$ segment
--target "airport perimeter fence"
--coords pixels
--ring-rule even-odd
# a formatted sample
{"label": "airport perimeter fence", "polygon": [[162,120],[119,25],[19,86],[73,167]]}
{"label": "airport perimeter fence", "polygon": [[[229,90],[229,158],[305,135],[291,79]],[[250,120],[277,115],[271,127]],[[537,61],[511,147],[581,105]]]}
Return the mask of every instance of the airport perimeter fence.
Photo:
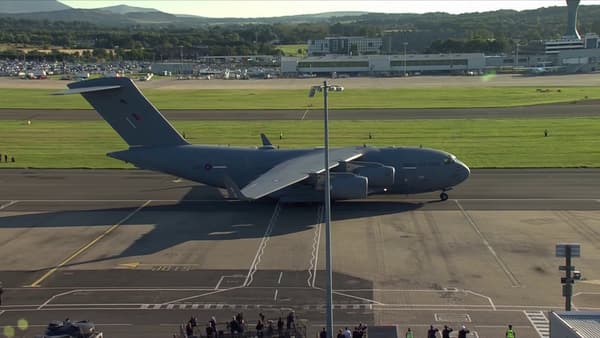
{"label": "airport perimeter fence", "polygon": [[172,338],[307,338],[307,334],[308,320],[296,320],[294,325],[289,330],[285,327],[281,330],[279,330],[275,327],[271,329],[266,324],[264,329],[260,332],[255,329],[257,323],[245,323],[242,332],[232,332],[229,323],[217,323],[217,330],[208,336],[206,330],[206,326],[194,326],[193,335],[189,336],[186,333],[184,323],[180,327],[179,334],[174,334]]}

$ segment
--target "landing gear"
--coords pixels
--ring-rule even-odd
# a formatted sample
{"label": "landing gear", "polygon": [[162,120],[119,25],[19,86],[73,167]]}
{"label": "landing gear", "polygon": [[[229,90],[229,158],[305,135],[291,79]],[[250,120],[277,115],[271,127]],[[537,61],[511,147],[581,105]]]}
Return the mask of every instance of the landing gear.
{"label": "landing gear", "polygon": [[445,192],[441,192],[440,195],[440,200],[442,201],[446,201],[448,198],[448,194]]}

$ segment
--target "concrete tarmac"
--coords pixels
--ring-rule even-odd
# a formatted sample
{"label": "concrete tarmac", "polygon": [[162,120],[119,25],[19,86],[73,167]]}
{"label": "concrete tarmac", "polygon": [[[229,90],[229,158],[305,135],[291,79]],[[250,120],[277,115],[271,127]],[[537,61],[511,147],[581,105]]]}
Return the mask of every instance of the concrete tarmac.
{"label": "concrete tarmac", "polygon": [[[597,101],[591,100],[586,102],[539,105],[497,108],[456,108],[438,109],[434,108],[426,109],[360,109],[330,110],[330,120],[376,120],[431,119],[512,118],[553,118],[576,117],[596,117],[600,115],[600,109]],[[160,111],[170,120],[314,120],[322,119],[322,111],[317,109],[287,110],[167,110]],[[18,109],[2,108],[0,112],[0,120],[61,120],[86,121],[101,120],[100,116],[93,110],[83,109],[76,110],[64,109]]]}
{"label": "concrete tarmac", "polygon": [[[225,192],[169,176],[138,170],[1,170],[0,175],[0,277],[5,289],[0,310],[0,326],[14,326],[17,338],[41,333],[50,320],[68,318],[93,320],[106,335],[122,337],[171,337],[191,315],[198,316],[201,327],[213,314],[221,324],[240,311],[253,326],[260,311],[273,320],[295,309],[298,318],[305,319],[311,337],[323,326],[325,285],[323,208],[319,205],[285,205],[273,203],[249,203],[227,200]],[[574,306],[579,309],[600,309],[600,273],[596,268],[600,263],[600,169],[529,169],[525,170],[474,170],[470,179],[450,193],[450,201],[436,202],[437,193],[412,196],[375,196],[366,200],[333,203],[332,222],[336,328],[365,322],[372,326],[391,326],[401,337],[409,326],[421,337],[429,325],[466,325],[480,337],[497,337],[503,334],[507,324],[513,324],[520,337],[537,337],[548,325],[535,315],[563,306],[557,266],[564,263],[553,256],[556,242],[580,242],[583,256],[573,261],[585,278],[575,285]],[[31,324],[24,331],[15,327],[20,318]]]}

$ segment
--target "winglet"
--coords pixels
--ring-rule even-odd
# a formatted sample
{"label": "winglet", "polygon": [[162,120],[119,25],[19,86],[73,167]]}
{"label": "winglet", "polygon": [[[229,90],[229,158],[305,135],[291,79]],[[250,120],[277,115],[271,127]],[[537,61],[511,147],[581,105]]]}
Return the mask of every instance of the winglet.
{"label": "winglet", "polygon": [[261,138],[263,147],[264,146],[272,146],[272,144],[268,138],[264,133],[262,133],[260,134]]}

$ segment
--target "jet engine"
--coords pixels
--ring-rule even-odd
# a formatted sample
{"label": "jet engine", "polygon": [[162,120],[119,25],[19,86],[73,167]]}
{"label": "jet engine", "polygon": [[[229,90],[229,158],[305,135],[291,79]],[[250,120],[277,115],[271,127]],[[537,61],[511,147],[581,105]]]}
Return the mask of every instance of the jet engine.
{"label": "jet engine", "polygon": [[330,174],[331,182],[331,198],[340,200],[345,199],[362,199],[368,197],[368,190],[369,182],[366,177],[357,175],[350,173],[341,173],[333,172]]}
{"label": "jet engine", "polygon": [[357,175],[365,177],[368,179],[368,183],[370,187],[378,187],[385,188],[390,187],[394,184],[395,172],[395,168],[391,166],[387,166],[380,163],[372,162],[363,162],[358,161],[354,162],[348,162],[340,164],[340,169],[343,171],[353,173]]}

